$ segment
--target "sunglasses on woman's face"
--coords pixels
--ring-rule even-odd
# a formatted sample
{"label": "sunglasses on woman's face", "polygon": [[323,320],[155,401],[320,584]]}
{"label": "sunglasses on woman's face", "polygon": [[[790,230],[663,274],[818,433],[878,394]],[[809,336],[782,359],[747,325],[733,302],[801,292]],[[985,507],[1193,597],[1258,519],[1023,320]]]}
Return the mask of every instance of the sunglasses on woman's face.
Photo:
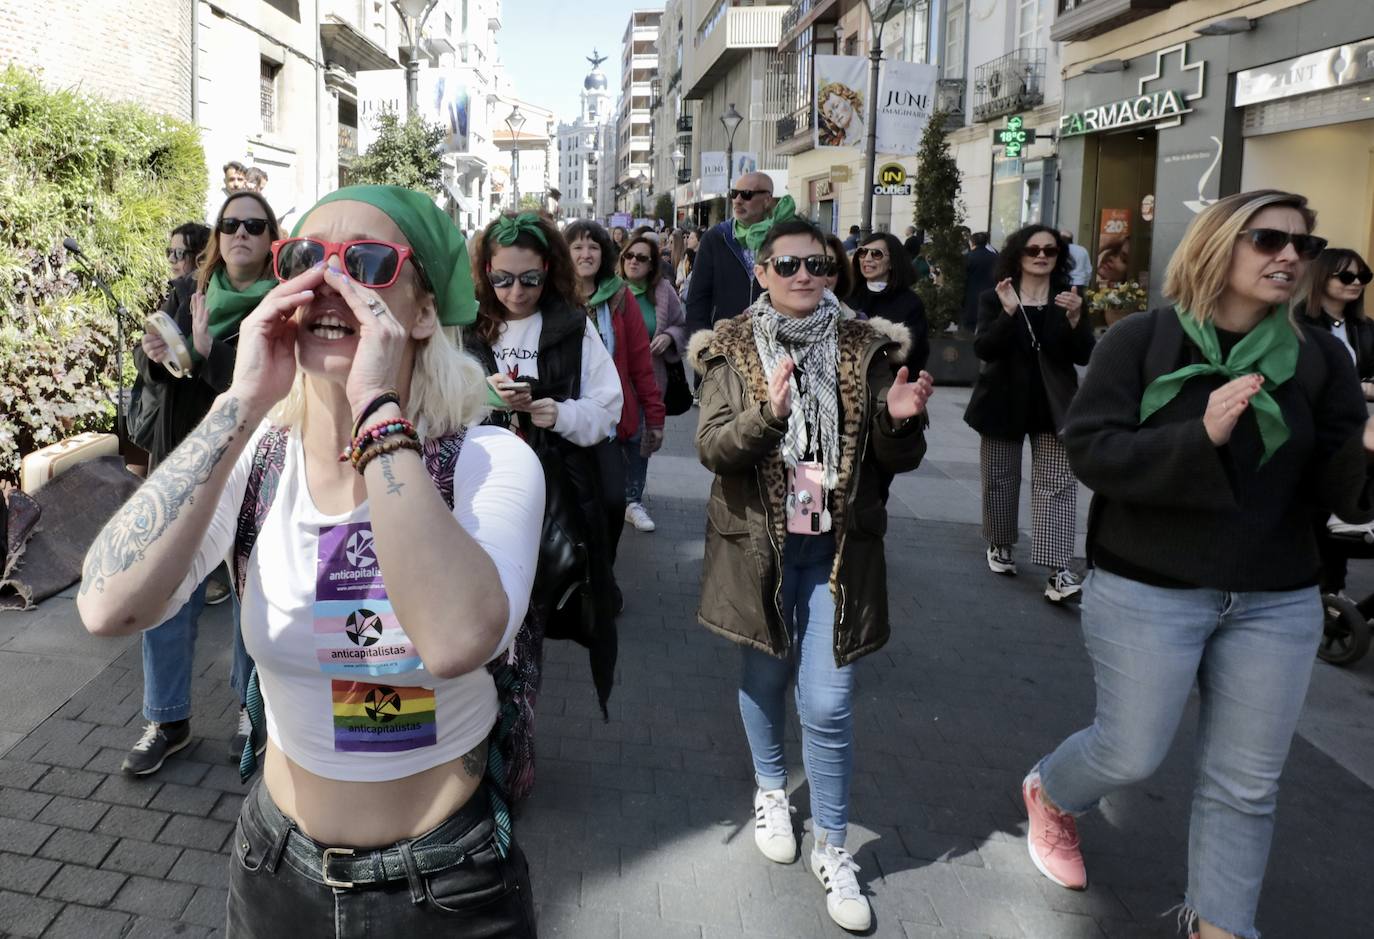
{"label": "sunglasses on woman's face", "polygon": [[1298,256],[1305,260],[1315,259],[1326,247],[1328,243],[1326,239],[1306,234],[1298,234],[1274,229],[1259,228],[1240,231],[1240,236],[1247,238],[1256,250],[1265,255],[1276,255],[1291,243]]}
{"label": "sunglasses on woman's face", "polygon": [[652,259],[650,255],[633,252],[627,252],[622,256],[626,262],[633,261],[644,264],[649,264]]}
{"label": "sunglasses on woman's face", "polygon": [[864,248],[857,249],[854,253],[856,258],[862,260],[870,256],[873,260],[882,260],[888,256],[885,252],[877,248]]}
{"label": "sunglasses on woman's face", "polygon": [[541,269],[532,269],[516,274],[500,270],[488,269],[487,276],[490,284],[496,289],[506,289],[511,287],[518,281],[521,286],[532,288],[542,287],[546,277],[546,271]]}
{"label": "sunglasses on woman's face", "polygon": [[1358,273],[1350,270],[1344,270],[1331,274],[1330,277],[1339,280],[1341,284],[1348,286],[1358,281],[1362,285],[1368,285],[1374,278],[1374,273],[1367,269]]}
{"label": "sunglasses on woman's face", "polygon": [[189,253],[187,248],[176,248],[168,247],[166,251],[167,260],[173,262],[179,262],[185,259]]}
{"label": "sunglasses on woman's face", "polygon": [[776,274],[784,278],[790,278],[796,276],[803,264],[810,275],[817,277],[825,277],[834,276],[837,272],[837,265],[834,259],[826,255],[813,255],[803,258],[795,256],[785,255],[771,258],[761,262],[766,266],[771,265]]}
{"label": "sunglasses on woman's face", "polygon": [[345,273],[356,282],[372,288],[385,288],[394,285],[405,260],[409,259],[424,282],[424,276],[409,247],[388,242],[373,240],[362,240],[334,243],[312,238],[293,238],[273,242],[272,249],[274,274],[279,280],[284,281],[302,274],[331,257],[340,257]]}
{"label": "sunglasses on woman's face", "polygon": [[268,229],[268,220],[261,218],[252,218],[242,219],[225,217],[220,220],[218,226],[220,232],[229,235],[234,235],[242,224],[249,235],[257,236],[263,234]]}
{"label": "sunglasses on woman's face", "polygon": [[1044,257],[1050,259],[1058,258],[1059,252],[1058,247],[1053,245],[1027,245],[1023,250],[1023,256],[1030,258]]}

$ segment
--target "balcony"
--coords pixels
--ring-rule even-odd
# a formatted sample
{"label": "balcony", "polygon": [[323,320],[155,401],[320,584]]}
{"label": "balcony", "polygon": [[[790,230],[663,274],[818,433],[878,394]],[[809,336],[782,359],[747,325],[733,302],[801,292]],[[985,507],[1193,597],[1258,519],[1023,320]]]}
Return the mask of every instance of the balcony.
{"label": "balcony", "polygon": [[1044,99],[1044,79],[1046,64],[1046,49],[1020,48],[977,68],[974,78],[974,121],[982,122],[1031,109],[1040,105]]}
{"label": "balcony", "polygon": [[937,80],[936,97],[936,108],[947,113],[946,129],[950,130],[965,126],[966,119],[966,80],[962,78],[946,78]]}
{"label": "balcony", "polygon": [[782,117],[776,123],[776,154],[789,156],[804,152],[814,147],[814,107],[810,102]]}
{"label": "balcony", "polygon": [[684,99],[702,99],[713,84],[726,74],[731,65],[752,49],[777,49],[781,34],[781,20],[790,7],[783,5],[747,7],[721,6],[717,12],[710,16],[694,38],[694,46],[684,65]]}
{"label": "balcony", "polygon": [[1057,0],[1057,16],[1050,30],[1050,40],[1066,42],[1088,39],[1170,7],[1179,0]]}
{"label": "balcony", "polygon": [[693,129],[693,117],[690,115],[682,115],[677,118],[676,123],[676,129],[679,134],[690,135]]}
{"label": "balcony", "polygon": [[779,49],[783,49],[798,39],[802,33],[818,23],[835,23],[843,12],[840,0],[794,0],[782,19]]}
{"label": "balcony", "polygon": [[692,170],[689,168],[684,168],[677,171],[676,176],[677,182],[680,184],[685,184],[691,182],[692,176]]}

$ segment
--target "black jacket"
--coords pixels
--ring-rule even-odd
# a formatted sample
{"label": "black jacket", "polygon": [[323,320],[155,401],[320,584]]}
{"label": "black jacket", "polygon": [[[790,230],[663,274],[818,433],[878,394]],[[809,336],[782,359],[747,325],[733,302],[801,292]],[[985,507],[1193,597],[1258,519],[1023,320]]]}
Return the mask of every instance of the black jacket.
{"label": "black jacket", "polygon": [[[1012,316],[1005,313],[994,289],[982,293],[973,350],[983,364],[965,413],[965,421],[983,436],[1019,440],[1027,433],[1056,429],[1049,420],[1049,408],[1040,374],[1040,362],[1021,310]],[[1082,312],[1077,327],[1071,327],[1062,308],[1051,305],[1045,309],[1043,324],[1036,332],[1049,363],[1076,387],[1078,378],[1073,366],[1087,364],[1095,342],[1086,309]],[[1067,288],[1064,284],[1051,285],[1050,297]]]}
{"label": "black jacket", "polygon": [[[1355,367],[1360,381],[1374,381],[1374,323],[1361,314],[1344,319],[1347,337],[1355,351]],[[1334,325],[1333,319],[1322,309],[1315,318],[1307,318],[1305,305],[1300,305],[1295,312],[1301,320],[1330,333]]]}
{"label": "black jacket", "polygon": [[861,281],[846,302],[855,310],[861,311],[869,318],[883,318],[907,327],[911,335],[911,348],[906,360],[896,364],[908,366],[913,381],[917,371],[925,368],[929,357],[930,347],[928,324],[923,304],[919,296],[911,289],[889,289],[879,293],[870,292]]}
{"label": "black jacket", "polygon": [[693,267],[686,303],[686,324],[689,335],[700,330],[712,328],[716,322],[737,316],[750,306],[763,290],[754,277],[753,268],[746,263],[743,247],[733,238],[733,220],[728,219],[708,230],[702,237]]}
{"label": "black jacket", "polygon": [[969,329],[974,328],[979,316],[979,301],[984,292],[995,287],[996,281],[994,273],[998,255],[984,246],[965,253],[964,257],[965,271],[965,288],[964,311],[962,325]]}
{"label": "black jacket", "polygon": [[[157,401],[158,413],[153,430],[153,445],[149,448],[150,472],[198,425],[208,412],[216,397],[228,389],[233,377],[238,336],[236,332],[226,338],[212,340],[209,356],[198,364],[187,378],[174,378],[162,365],[150,361],[140,347],[134,349],[134,363],[144,383],[145,407]],[[196,289],[194,274],[188,274],[170,281],[168,296],[161,310],[173,319],[190,344],[192,335],[190,300]]]}

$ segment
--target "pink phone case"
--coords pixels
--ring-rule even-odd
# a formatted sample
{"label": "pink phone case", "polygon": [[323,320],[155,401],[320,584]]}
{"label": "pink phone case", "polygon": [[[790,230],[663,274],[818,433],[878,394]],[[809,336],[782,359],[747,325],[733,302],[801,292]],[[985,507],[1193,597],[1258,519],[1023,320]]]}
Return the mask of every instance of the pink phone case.
{"label": "pink phone case", "polygon": [[812,535],[830,531],[830,515],[826,507],[823,484],[824,472],[823,465],[817,462],[807,461],[798,463],[797,468],[788,471],[787,521],[786,530],[790,533]]}

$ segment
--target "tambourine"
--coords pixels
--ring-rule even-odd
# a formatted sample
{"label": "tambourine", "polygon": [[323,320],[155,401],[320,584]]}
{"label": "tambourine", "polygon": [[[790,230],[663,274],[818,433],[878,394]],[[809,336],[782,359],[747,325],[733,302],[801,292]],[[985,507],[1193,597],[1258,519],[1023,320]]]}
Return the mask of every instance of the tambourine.
{"label": "tambourine", "polygon": [[145,321],[146,329],[161,338],[168,348],[170,356],[160,364],[174,377],[181,378],[191,373],[192,365],[190,347],[173,319],[164,312],[159,311],[149,314]]}

